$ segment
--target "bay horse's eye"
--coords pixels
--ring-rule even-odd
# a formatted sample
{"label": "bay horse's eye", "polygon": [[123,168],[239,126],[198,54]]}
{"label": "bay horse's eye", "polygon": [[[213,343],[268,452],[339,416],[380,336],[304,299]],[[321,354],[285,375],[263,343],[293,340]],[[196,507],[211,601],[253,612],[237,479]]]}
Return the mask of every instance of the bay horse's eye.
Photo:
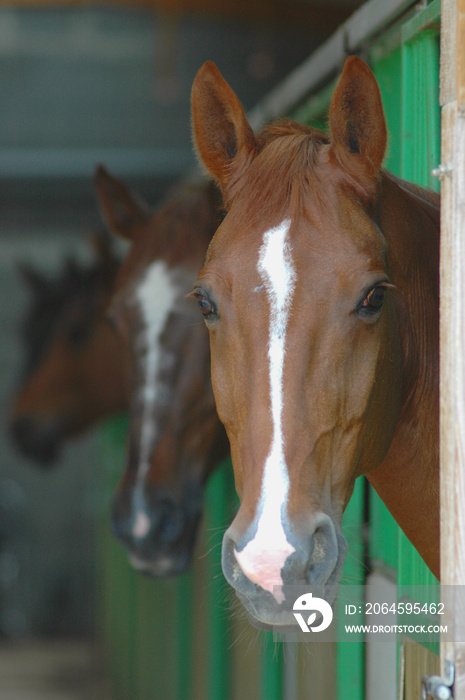
{"label": "bay horse's eye", "polygon": [[213,320],[218,314],[215,305],[204,291],[199,289],[195,289],[189,296],[193,296],[196,300],[199,307],[203,315],[206,320]]}

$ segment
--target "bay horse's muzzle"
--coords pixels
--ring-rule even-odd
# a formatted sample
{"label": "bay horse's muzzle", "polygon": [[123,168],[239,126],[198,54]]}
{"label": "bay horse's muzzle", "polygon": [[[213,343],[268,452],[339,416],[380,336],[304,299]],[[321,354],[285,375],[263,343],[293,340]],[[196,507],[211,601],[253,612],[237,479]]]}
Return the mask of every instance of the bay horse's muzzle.
{"label": "bay horse's muzzle", "polygon": [[132,565],[141,572],[154,577],[167,577],[184,573],[190,565],[198,524],[201,516],[202,500],[202,489],[196,485],[186,487],[180,499],[168,492],[152,485],[143,488],[135,486],[121,490],[117,493],[112,506],[111,519],[113,532],[127,550]]}
{"label": "bay horse's muzzle", "polygon": [[[282,556],[283,564],[280,568],[273,567],[273,561],[279,561],[279,553],[270,548],[269,551],[254,551],[251,546],[256,528],[255,524],[251,525],[246,533],[239,537],[235,531],[234,522],[224,535],[222,551],[222,566],[224,575],[253,619],[252,623],[258,622],[260,626],[285,626],[295,622],[291,616],[292,607],[302,587],[311,586],[314,591],[316,586],[320,596],[332,604],[336,596],[338,584],[347,549],[346,541],[330,517],[323,513],[317,513],[310,522],[305,533],[297,535],[293,533],[289,533],[289,540],[294,551],[286,557]],[[240,555],[247,552],[247,556]]]}

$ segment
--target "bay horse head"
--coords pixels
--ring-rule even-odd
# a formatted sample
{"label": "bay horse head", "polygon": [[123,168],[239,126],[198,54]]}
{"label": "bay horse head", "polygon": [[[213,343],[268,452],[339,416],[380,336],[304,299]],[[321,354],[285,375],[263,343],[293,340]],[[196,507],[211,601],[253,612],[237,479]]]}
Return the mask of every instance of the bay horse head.
{"label": "bay horse head", "polygon": [[96,175],[96,186],[103,217],[110,231],[129,240],[130,248],[118,275],[110,313],[131,354],[132,392],[126,464],[113,504],[112,521],[114,532],[127,549],[134,567],[152,576],[169,576],[184,572],[190,562],[198,523],[202,512],[203,487],[208,475],[228,451],[227,438],[217,416],[211,387],[208,336],[196,310],[186,296],[191,289],[210,240],[218,223],[217,197],[209,183],[185,183],[154,212],[118,179],[99,166]]}
{"label": "bay horse head", "polygon": [[[425,240],[435,214],[413,223],[408,207],[409,189],[380,169],[388,139],[379,89],[371,70],[358,57],[348,58],[332,99],[329,117],[332,136],[285,119],[254,135],[238,99],[213,63],[207,62],[198,72],[192,90],[192,112],[195,143],[200,159],[221,188],[227,213],[213,240],[193,290],[210,335],[213,388],[218,412],[229,438],[240,508],[223,539],[222,571],[253,618],[262,623],[280,623],[293,600],[289,586],[315,584],[330,603],[334,600],[347,548],[341,529],[341,517],[352,493],[356,476],[373,473],[383,462],[393,442],[402,403],[414,384],[403,382],[404,351],[411,353],[417,342],[414,333],[402,349],[399,337],[399,293],[405,293],[407,312],[415,314],[415,301],[416,259],[426,259],[426,252],[409,253],[394,238],[396,230],[416,244],[422,226]],[[406,468],[404,464],[404,481],[392,467],[397,491],[390,500],[403,504]],[[425,269],[432,289],[437,280],[433,254]],[[420,349],[418,363],[422,373],[424,352]],[[414,211],[420,210],[420,196],[415,195]],[[407,448],[398,446],[403,459]]]}
{"label": "bay horse head", "polygon": [[18,264],[18,271],[34,297],[21,324],[21,336],[26,355],[26,359],[18,389],[10,413],[10,433],[15,444],[21,452],[44,467],[54,463],[64,442],[82,433],[105,418],[123,411],[128,401],[128,387],[124,349],[106,317],[106,309],[110,299],[119,262],[107,235],[96,234],[89,239],[93,250],[93,261],[86,265],[73,258],[66,259],[62,270],[52,278],[46,276],[29,264]]}

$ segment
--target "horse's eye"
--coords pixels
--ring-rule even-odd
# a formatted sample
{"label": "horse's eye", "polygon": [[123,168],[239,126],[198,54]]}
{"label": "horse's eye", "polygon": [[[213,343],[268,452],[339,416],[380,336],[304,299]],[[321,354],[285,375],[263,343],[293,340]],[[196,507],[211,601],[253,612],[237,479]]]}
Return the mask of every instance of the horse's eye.
{"label": "horse's eye", "polygon": [[385,300],[387,288],[394,286],[386,282],[373,287],[359,304],[356,309],[357,313],[368,321],[369,320],[376,320],[383,306]]}
{"label": "horse's eye", "polygon": [[216,308],[214,304],[209,298],[202,290],[197,289],[193,291],[193,295],[197,301],[197,303],[203,315],[206,320],[211,320],[217,316],[217,312]]}
{"label": "horse's eye", "polygon": [[386,294],[386,288],[383,286],[377,286],[371,290],[367,296],[362,303],[362,308],[369,309],[375,311],[379,310],[382,306],[384,302]]}

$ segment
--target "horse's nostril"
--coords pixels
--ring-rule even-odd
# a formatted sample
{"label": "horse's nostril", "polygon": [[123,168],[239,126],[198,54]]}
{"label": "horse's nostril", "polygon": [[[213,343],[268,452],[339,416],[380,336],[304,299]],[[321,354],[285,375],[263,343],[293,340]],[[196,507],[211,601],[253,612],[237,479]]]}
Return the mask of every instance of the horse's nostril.
{"label": "horse's nostril", "polygon": [[160,511],[157,526],[157,532],[162,542],[169,543],[175,542],[181,534],[183,530],[183,519],[178,506],[174,503],[165,501],[164,503],[160,505]]}
{"label": "horse's nostril", "polygon": [[308,569],[307,577],[309,584],[320,584],[326,582],[336,566],[338,558],[338,546],[336,533],[334,525],[332,521],[328,516],[322,515],[319,523],[315,528],[313,535],[313,548]]}
{"label": "horse's nostril", "polygon": [[183,534],[185,527],[185,520],[179,505],[175,502],[164,498],[154,499],[149,503],[142,503],[140,497],[136,498],[125,492],[121,492],[114,500],[111,517],[113,531],[116,537],[126,545],[134,549],[141,550],[148,547],[165,546],[174,544]]}
{"label": "horse's nostril", "polygon": [[131,500],[131,492],[123,490],[117,493],[113,501],[111,509],[111,526],[114,536],[122,543],[126,546],[131,545],[135,539],[134,534],[134,526],[137,525],[137,513],[135,518],[133,514],[133,508]]}

